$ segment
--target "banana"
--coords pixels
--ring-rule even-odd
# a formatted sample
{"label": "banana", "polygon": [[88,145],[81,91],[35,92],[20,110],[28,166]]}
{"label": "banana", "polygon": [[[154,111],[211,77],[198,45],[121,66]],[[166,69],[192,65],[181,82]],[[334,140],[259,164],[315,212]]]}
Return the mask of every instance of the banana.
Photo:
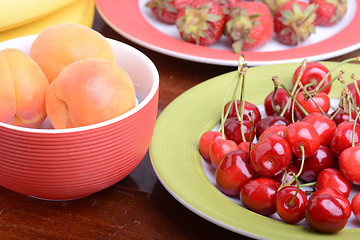
{"label": "banana", "polygon": [[44,29],[48,27],[56,24],[65,23],[78,23],[86,26],[91,27],[93,23],[95,11],[95,0],[78,0],[40,19],[21,26],[19,27],[0,32],[0,42],[14,38],[23,36],[27,35],[38,34]]}
{"label": "banana", "polygon": [[77,1],[78,0],[0,0],[0,31],[3,31],[23,25],[41,18],[57,10]]}

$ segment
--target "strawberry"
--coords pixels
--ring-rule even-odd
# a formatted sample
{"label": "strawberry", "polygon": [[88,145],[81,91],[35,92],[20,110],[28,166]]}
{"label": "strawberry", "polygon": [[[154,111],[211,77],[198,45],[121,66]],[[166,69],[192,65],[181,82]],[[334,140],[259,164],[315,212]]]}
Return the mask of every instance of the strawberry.
{"label": "strawberry", "polygon": [[273,19],[270,11],[264,3],[260,2],[249,2],[241,2],[234,5],[230,12],[228,21],[227,21],[225,29],[225,34],[230,38],[234,52],[238,53],[241,50],[252,50],[263,46],[270,41],[273,35],[274,27],[273,23]]}
{"label": "strawberry", "polygon": [[197,44],[198,45],[207,46],[212,44],[216,42],[221,36],[224,28],[225,22],[225,17],[222,9],[220,5],[216,2],[212,0],[194,0],[191,4],[186,7],[186,9],[180,12],[177,18],[176,23],[177,28],[179,31],[181,38],[188,42]]}
{"label": "strawberry", "polygon": [[263,0],[264,4],[269,8],[273,15],[274,14],[275,14],[278,9],[281,5],[287,1],[290,1],[288,0]]}
{"label": "strawberry", "polygon": [[290,0],[281,5],[274,17],[274,25],[275,33],[277,37],[280,42],[290,46],[295,45],[299,45],[309,37],[313,33],[315,33],[316,6],[313,4],[309,4],[300,0]]}
{"label": "strawberry", "polygon": [[183,10],[189,4],[194,0],[150,0],[150,1],[146,3],[146,7],[149,7],[157,18],[162,21],[169,24],[175,24],[176,18],[179,12]]}
{"label": "strawberry", "polygon": [[229,12],[233,5],[237,3],[237,2],[241,2],[243,0],[215,0],[222,8],[223,11],[226,17],[229,13]]}
{"label": "strawberry", "polygon": [[343,18],[347,10],[347,0],[310,0],[309,2],[318,6],[317,10],[316,11],[316,23],[317,25],[326,26],[330,26],[334,24]]}

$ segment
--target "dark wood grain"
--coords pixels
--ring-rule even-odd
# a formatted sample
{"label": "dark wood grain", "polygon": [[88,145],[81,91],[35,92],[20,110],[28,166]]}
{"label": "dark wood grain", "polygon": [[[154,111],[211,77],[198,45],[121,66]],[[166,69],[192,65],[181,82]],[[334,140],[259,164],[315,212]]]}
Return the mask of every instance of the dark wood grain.
{"label": "dark wood grain", "polygon": [[[168,193],[158,180],[152,168],[148,154],[146,155],[140,165],[127,177],[113,186],[85,198],[69,201],[45,201],[22,195],[0,187],[0,239],[135,239],[248,239],[243,236],[232,232],[205,220],[183,206]],[[210,78],[237,69],[234,67],[218,66],[186,61],[170,57],[147,49],[127,40],[114,31],[102,19],[96,12],[93,28],[107,37],[119,40],[137,48],[146,54],[155,64],[160,74],[160,88],[159,113],[173,100],[182,93],[192,87]],[[349,57],[360,55],[360,50],[346,55],[331,59],[333,61],[340,61]]]}

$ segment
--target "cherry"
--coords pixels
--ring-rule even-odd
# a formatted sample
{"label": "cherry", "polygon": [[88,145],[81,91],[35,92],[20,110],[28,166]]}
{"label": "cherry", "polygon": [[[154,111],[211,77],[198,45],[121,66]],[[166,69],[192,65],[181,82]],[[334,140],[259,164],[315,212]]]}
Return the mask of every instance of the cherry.
{"label": "cherry", "polygon": [[280,185],[275,180],[268,178],[260,177],[249,181],[243,187],[240,192],[240,197],[243,204],[246,208],[250,210],[263,215],[268,216],[276,212],[275,201],[277,190]]}
{"label": "cherry", "polygon": [[273,177],[283,171],[289,164],[291,160],[291,152],[290,147],[286,140],[282,137],[277,134],[273,133],[268,133],[259,140],[250,152],[250,163],[254,170],[260,175],[264,177]]}
{"label": "cherry", "polygon": [[[360,106],[360,98],[359,94],[358,94],[356,89],[355,84],[354,82],[347,84],[347,87],[350,91],[353,97],[356,102],[356,105],[359,106]],[[360,80],[357,80],[356,83],[358,87],[359,89],[360,87]]]}
{"label": "cherry", "polygon": [[[273,108],[272,103],[273,92],[270,92],[264,101],[264,105],[265,111],[268,116],[276,115],[280,115],[285,107],[287,107],[285,113],[284,111],[283,117],[289,121],[291,121],[292,117],[291,111],[291,101],[292,102],[291,98],[287,92],[282,88],[278,88],[275,94],[274,99],[275,109]],[[290,102],[290,103],[286,106],[286,105],[289,100]]]}
{"label": "cherry", "polygon": [[306,194],[300,189],[294,186],[286,186],[281,188],[276,195],[275,205],[276,207],[276,211],[282,220],[288,223],[297,223],[305,218],[305,213],[307,202],[308,202]]}
{"label": "cherry", "polygon": [[[325,87],[332,79],[330,73],[327,77],[326,76],[329,72],[328,68],[322,64],[318,62],[308,62],[301,76],[300,81],[304,86],[310,83],[316,82],[314,84],[306,90],[310,90],[315,89],[315,87],[321,82],[323,78],[326,77],[324,81],[322,85],[319,87]],[[299,66],[295,71],[293,75],[292,81],[293,87],[298,78],[301,71],[301,66]],[[327,94],[329,93],[331,89],[331,84],[322,91],[323,92]]]}
{"label": "cherry", "polygon": [[[317,151],[311,156],[305,159],[303,166],[302,172],[299,176],[299,178],[306,182],[312,182],[316,181],[317,177],[318,174],[323,170],[327,168],[336,168],[337,166],[337,159],[333,157],[333,156],[329,148],[324,146],[320,145]],[[299,169],[300,169],[302,162],[302,158],[297,157],[293,157],[292,160],[294,165]]]}
{"label": "cherry", "polygon": [[211,160],[211,161],[216,167],[219,165],[223,157],[230,152],[236,150],[240,149],[239,148],[238,146],[234,141],[225,139],[216,139],[211,143],[209,151]]}
{"label": "cherry", "polygon": [[[255,126],[261,119],[261,114],[257,106],[249,102],[245,101],[244,105],[243,114],[243,120],[251,120],[249,116],[250,111],[253,111],[254,115],[254,120]],[[229,111],[228,118],[236,118],[238,117],[235,106],[234,102],[233,101],[231,107]],[[241,102],[240,100],[236,100],[236,101],[237,108],[239,112],[240,114]],[[226,113],[231,102],[229,102],[225,105],[224,110],[225,114]]]}
{"label": "cherry", "polygon": [[320,232],[329,233],[334,233],[342,230],[345,226],[348,220],[347,215],[344,209],[340,203],[333,197],[329,195],[325,194],[320,194],[322,195],[315,196],[309,199],[306,210],[305,215],[306,220],[309,225],[314,229]]}
{"label": "cherry", "polygon": [[[238,145],[239,147],[239,149],[247,152],[248,153],[249,153],[250,145],[249,147],[249,142],[242,142]],[[255,145],[255,143],[251,143],[251,147],[252,149]]]}
{"label": "cherry", "polygon": [[[305,97],[303,91],[301,91],[295,98],[300,105],[305,109],[308,114],[316,112],[321,113],[323,113],[321,112],[327,113],[330,107],[330,100],[328,96],[328,95],[323,92],[320,92],[315,96],[311,99]],[[302,120],[305,116],[305,114],[301,111],[297,105],[295,105],[295,119]],[[321,107],[322,111],[320,109]]]}
{"label": "cherry", "polygon": [[[211,161],[210,156],[209,149],[212,142],[216,139],[221,139],[222,137],[222,133],[217,131],[207,131],[201,135],[199,142],[199,149],[200,153],[204,160],[208,161],[209,162]],[[226,140],[226,135],[225,138]]]}
{"label": "cherry", "polygon": [[[331,114],[332,120],[336,123],[334,124],[338,125],[342,122],[350,121],[350,117],[349,114],[345,113],[343,109],[339,108],[341,109],[337,109]],[[352,115],[351,115],[353,120],[354,120],[356,116],[356,112],[354,111],[352,111]],[[360,121],[359,119],[357,122],[358,124]]]}
{"label": "cherry", "polygon": [[258,140],[260,136],[266,129],[267,129],[272,126],[281,125],[288,125],[290,122],[285,118],[281,116],[268,116],[260,120],[256,127],[256,136]]}
{"label": "cherry", "polygon": [[278,135],[283,137],[284,132],[286,127],[285,125],[274,125],[272,126],[267,129],[259,136],[258,140],[259,140],[268,133],[274,133],[278,134]]}
{"label": "cherry", "polygon": [[359,222],[360,220],[360,192],[356,194],[353,198],[351,202],[351,209],[355,217]]}
{"label": "cherry", "polygon": [[250,165],[247,161],[248,153],[242,150],[235,150],[225,155],[217,169],[215,174],[216,182],[220,190],[225,194],[229,196],[239,196],[241,189],[245,183],[252,179],[253,179],[257,176],[256,172],[252,169]]}
{"label": "cherry", "polygon": [[295,122],[288,125],[285,129],[284,133],[284,137],[289,144],[293,154],[298,157],[302,157],[303,154],[300,145],[304,150],[304,154],[305,158],[306,158],[312,155],[316,152],[320,145],[320,138],[313,125],[307,122],[299,121],[300,122]]}
{"label": "cherry", "polygon": [[320,113],[311,113],[304,118],[303,121],[307,122],[313,125],[320,138],[320,144],[325,146],[329,146],[336,129],[336,124],[331,119],[324,115]]}
{"label": "cherry", "polygon": [[298,174],[298,169],[294,164],[290,163],[286,168],[286,178],[284,180],[285,172],[285,171],[283,171],[272,178],[281,184],[282,183],[286,184],[292,182],[293,185],[296,185],[296,183],[294,180],[293,182],[294,176],[293,174]]}
{"label": "cherry", "polygon": [[354,122],[346,121],[348,122],[343,122],[338,125],[335,131],[334,135],[330,144],[330,149],[335,157],[339,157],[342,152],[343,151],[348,148],[352,146],[352,141],[354,136],[354,143],[356,143],[360,141],[360,125],[358,124],[355,125],[355,132],[353,133]]}
{"label": "cherry", "polygon": [[317,178],[316,189],[318,190],[323,188],[330,187],[335,189],[340,192],[340,193],[346,197],[349,197],[351,189],[351,186],[349,182],[345,177],[339,170],[332,168],[328,168],[323,170],[318,174]]}
{"label": "cherry", "polygon": [[311,198],[315,197],[315,196],[323,194],[327,194],[335,198],[343,207],[346,213],[348,219],[351,215],[351,205],[349,200],[343,195],[338,191],[330,187],[326,187],[318,190],[313,193],[310,197]]}
{"label": "cherry", "polygon": [[356,146],[345,149],[342,153],[339,158],[339,168],[348,181],[349,181],[354,184],[359,185],[360,185],[360,146]]}
{"label": "cherry", "polygon": [[[242,129],[246,141],[250,140],[251,131],[252,127],[251,121],[247,120],[244,120],[242,126],[241,124],[237,117],[233,117],[231,118],[227,118],[225,121],[224,128],[224,132],[227,137],[227,139],[235,141],[238,145],[239,144],[244,141],[243,140],[241,129]],[[255,131],[253,128],[252,132],[251,141],[252,142],[255,136]]]}

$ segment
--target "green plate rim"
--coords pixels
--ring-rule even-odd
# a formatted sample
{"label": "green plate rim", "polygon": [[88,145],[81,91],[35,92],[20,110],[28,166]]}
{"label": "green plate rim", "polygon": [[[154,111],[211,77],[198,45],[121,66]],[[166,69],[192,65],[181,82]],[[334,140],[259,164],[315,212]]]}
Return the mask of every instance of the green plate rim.
{"label": "green plate rim", "polygon": [[[186,91],[170,103],[163,111],[157,119],[152,141],[149,150],[152,165],[157,176],[162,184],[173,197],[186,207],[203,218],[224,228],[251,238],[272,239],[358,239],[360,228],[352,229],[345,229],[335,234],[322,234],[314,231],[307,226],[287,224],[252,212],[236,204],[224,195],[210,182],[205,173],[201,162],[201,158],[198,148],[198,141],[203,132],[213,129],[218,123],[220,117],[222,104],[225,93],[230,83],[236,75],[236,70],[207,80]],[[252,67],[247,70],[245,99],[257,105],[263,104],[264,97],[274,88],[271,78],[275,75],[284,83],[289,86],[291,82],[291,76],[300,63],[283,64]],[[336,75],[340,69],[345,70],[344,78],[347,82],[351,81],[350,74],[360,75],[360,65],[348,62],[335,70]],[[340,92],[340,83],[335,83],[329,95],[335,98]],[[339,62],[321,62],[330,69],[334,68]]]}

